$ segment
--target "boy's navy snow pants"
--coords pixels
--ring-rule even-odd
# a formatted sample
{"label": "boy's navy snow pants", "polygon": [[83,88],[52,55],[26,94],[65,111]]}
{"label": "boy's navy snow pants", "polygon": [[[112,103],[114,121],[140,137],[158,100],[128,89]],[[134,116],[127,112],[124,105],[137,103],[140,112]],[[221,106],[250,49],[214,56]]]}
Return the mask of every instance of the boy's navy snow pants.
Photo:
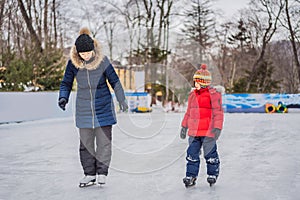
{"label": "boy's navy snow pants", "polygon": [[205,157],[207,170],[207,175],[213,175],[218,176],[219,174],[219,167],[220,163],[218,154],[216,141],[214,138],[206,137],[189,137],[189,146],[187,150],[187,154],[186,161],[187,159],[186,172],[186,176],[193,177],[197,177],[199,172],[200,162],[201,147],[203,147],[204,159]]}

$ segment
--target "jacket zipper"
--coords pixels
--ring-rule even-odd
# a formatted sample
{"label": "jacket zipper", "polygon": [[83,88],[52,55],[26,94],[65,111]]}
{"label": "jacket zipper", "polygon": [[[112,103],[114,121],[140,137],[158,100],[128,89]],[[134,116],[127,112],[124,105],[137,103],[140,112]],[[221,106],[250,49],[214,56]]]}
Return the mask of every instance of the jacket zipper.
{"label": "jacket zipper", "polygon": [[95,115],[93,107],[93,98],[91,85],[90,80],[89,73],[87,69],[87,76],[89,88],[91,100],[91,104],[92,118],[92,126],[94,130],[95,126],[94,121]]}

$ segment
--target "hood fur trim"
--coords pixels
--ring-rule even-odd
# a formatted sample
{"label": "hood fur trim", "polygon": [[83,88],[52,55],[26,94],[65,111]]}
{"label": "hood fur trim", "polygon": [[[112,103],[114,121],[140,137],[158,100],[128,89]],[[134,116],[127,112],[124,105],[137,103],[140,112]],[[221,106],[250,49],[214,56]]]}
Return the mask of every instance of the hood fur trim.
{"label": "hood fur trim", "polygon": [[88,63],[86,63],[82,60],[77,52],[76,47],[74,44],[73,46],[70,53],[70,57],[73,64],[76,68],[81,69],[93,70],[97,68],[102,61],[104,56],[103,56],[102,52],[102,48],[101,46],[96,39],[93,39],[94,41],[95,50],[94,48],[95,55],[95,59],[92,61]]}
{"label": "hood fur trim", "polygon": [[81,28],[79,32],[79,35],[83,34],[87,34],[87,35],[91,36],[91,34],[90,30],[86,27],[82,28]]}
{"label": "hood fur trim", "polygon": [[216,91],[222,94],[225,94],[225,88],[223,86],[219,85],[212,87],[217,90]]}

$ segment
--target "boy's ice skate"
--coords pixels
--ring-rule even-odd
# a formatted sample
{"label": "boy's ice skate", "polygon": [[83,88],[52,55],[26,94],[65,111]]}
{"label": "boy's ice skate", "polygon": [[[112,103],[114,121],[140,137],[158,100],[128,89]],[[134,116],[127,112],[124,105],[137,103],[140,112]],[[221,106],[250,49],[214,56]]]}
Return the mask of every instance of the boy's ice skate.
{"label": "boy's ice skate", "polygon": [[103,185],[106,183],[106,175],[101,174],[100,173],[97,177],[98,184]]}
{"label": "boy's ice skate", "polygon": [[216,183],[217,177],[214,175],[208,175],[207,180],[207,181],[211,187],[213,185]]}
{"label": "boy's ice skate", "polygon": [[183,183],[185,184],[185,188],[186,186],[187,188],[195,185],[196,183],[197,178],[193,177],[185,177],[184,179],[183,177]]}
{"label": "boy's ice skate", "polygon": [[96,180],[96,176],[93,176],[87,175],[80,181],[79,186],[79,187],[83,188],[81,187],[87,187],[95,184]]}

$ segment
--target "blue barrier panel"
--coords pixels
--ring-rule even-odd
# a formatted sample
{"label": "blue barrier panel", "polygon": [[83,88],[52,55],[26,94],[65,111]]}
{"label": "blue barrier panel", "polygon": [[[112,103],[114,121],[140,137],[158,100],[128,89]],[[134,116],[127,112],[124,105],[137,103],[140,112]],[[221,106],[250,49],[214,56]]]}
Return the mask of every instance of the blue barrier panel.
{"label": "blue barrier panel", "polygon": [[280,102],[282,103],[288,108],[300,108],[300,94],[225,94],[223,97],[223,107],[226,112],[250,112],[261,113],[266,112],[265,107],[266,103],[274,104],[276,107]]}

